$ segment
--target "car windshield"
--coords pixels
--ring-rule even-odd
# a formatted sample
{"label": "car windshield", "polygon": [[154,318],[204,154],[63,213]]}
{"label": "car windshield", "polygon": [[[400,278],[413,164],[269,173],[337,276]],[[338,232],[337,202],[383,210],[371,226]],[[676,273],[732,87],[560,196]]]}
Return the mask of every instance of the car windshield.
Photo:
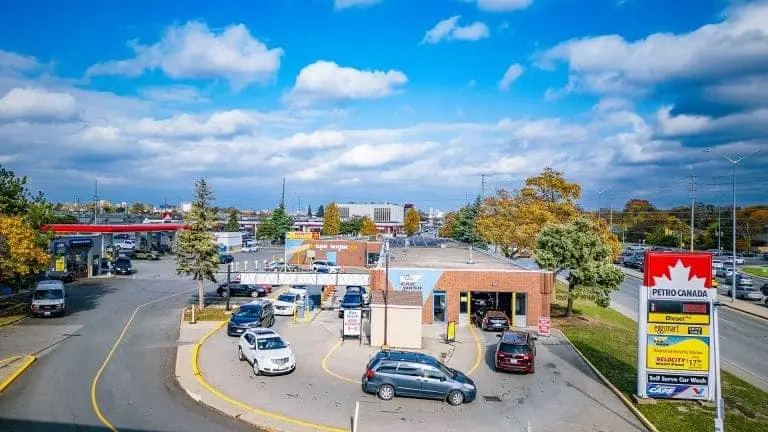
{"label": "car windshield", "polygon": [[63,290],[36,290],[33,298],[36,300],[54,300],[63,298]]}
{"label": "car windshield", "polygon": [[116,265],[121,266],[125,266],[130,265],[130,260],[126,259],[119,259],[116,261]]}
{"label": "car windshield", "polygon": [[258,349],[261,350],[270,350],[283,349],[287,347],[284,341],[279,337],[271,337],[267,338],[257,339]]}
{"label": "car windshield", "polygon": [[238,317],[251,318],[258,318],[260,315],[260,308],[248,307],[241,307],[235,312],[234,316]]}
{"label": "car windshield", "polygon": [[502,343],[499,348],[499,351],[508,354],[525,354],[529,352],[528,346],[524,345],[517,345]]}
{"label": "car windshield", "polygon": [[437,362],[437,366],[448,378],[454,379],[456,376],[456,371],[451,368],[439,362]]}
{"label": "car windshield", "polygon": [[349,294],[345,295],[342,301],[342,303],[361,303],[361,297],[359,293],[355,293],[353,294]]}
{"label": "car windshield", "polygon": [[280,295],[277,300],[282,302],[286,302],[291,303],[295,302],[296,296],[287,294],[282,294],[284,295]]}

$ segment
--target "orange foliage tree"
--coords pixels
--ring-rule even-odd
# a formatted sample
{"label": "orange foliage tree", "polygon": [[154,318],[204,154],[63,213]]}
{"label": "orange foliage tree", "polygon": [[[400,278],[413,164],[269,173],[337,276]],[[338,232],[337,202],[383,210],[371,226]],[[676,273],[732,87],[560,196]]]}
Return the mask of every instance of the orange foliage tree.
{"label": "orange foliage tree", "polygon": [[361,225],[360,234],[364,236],[373,236],[378,234],[378,229],[372,219],[368,216],[364,216]]}
{"label": "orange foliage tree", "polygon": [[39,245],[37,234],[32,228],[21,216],[12,216],[0,215],[0,242],[3,246],[0,250],[0,277],[8,281],[26,277],[46,269],[50,262],[50,257]]}

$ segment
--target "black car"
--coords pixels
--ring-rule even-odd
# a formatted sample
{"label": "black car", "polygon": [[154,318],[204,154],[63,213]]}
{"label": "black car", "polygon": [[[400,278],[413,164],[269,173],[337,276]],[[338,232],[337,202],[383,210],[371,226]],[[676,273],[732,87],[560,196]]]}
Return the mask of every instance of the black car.
{"label": "black car", "polygon": [[272,303],[264,300],[258,300],[251,303],[244,304],[239,307],[236,312],[232,314],[227,327],[227,334],[230,336],[239,336],[248,329],[258,327],[272,327],[275,322],[274,311]]}
{"label": "black car", "polygon": [[381,400],[390,400],[397,396],[405,396],[434,399],[446,401],[453,406],[471,402],[476,398],[477,388],[473,380],[466,375],[442,363],[431,356],[419,353],[398,351],[379,351],[370,361],[362,378],[362,392],[377,394]]}
{"label": "black car", "polygon": [[364,304],[363,296],[358,292],[347,292],[344,296],[340,304],[339,313],[339,318],[343,318],[344,314],[344,309],[361,309]]}
{"label": "black car", "polygon": [[235,282],[229,283],[229,290],[227,290],[227,284],[220,285],[217,290],[217,294],[224,298],[228,295],[235,296],[243,296],[255,298],[265,296],[267,295],[267,291],[263,286],[254,284],[243,284]]}
{"label": "black car", "polygon": [[484,316],[478,324],[484,331],[505,331],[510,329],[510,320],[504,312],[499,310],[487,310]]}
{"label": "black car", "polygon": [[222,264],[228,264],[234,262],[234,258],[233,255],[229,254],[219,254],[219,263]]}
{"label": "black car", "polygon": [[116,274],[120,274],[129,275],[133,273],[132,265],[130,259],[126,258],[118,258],[114,263],[114,270]]}

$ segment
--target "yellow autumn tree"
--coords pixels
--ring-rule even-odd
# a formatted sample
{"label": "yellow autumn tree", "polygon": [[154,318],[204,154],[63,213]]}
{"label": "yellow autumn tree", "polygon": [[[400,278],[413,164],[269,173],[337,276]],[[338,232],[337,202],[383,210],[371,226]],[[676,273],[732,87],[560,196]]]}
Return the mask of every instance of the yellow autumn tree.
{"label": "yellow autumn tree", "polygon": [[418,211],[413,207],[409,208],[404,217],[404,230],[408,236],[412,236],[419,230],[420,226],[420,217]]}
{"label": "yellow autumn tree", "polygon": [[442,226],[439,228],[438,233],[439,237],[446,238],[452,238],[454,233],[456,224],[457,216],[457,212],[449,212],[444,215],[443,222]]}
{"label": "yellow autumn tree", "polygon": [[518,197],[514,196],[504,189],[500,189],[495,196],[483,199],[475,223],[476,228],[484,240],[491,244],[499,246],[504,256],[512,256],[517,249],[531,246],[523,234],[520,213],[520,203]]}
{"label": "yellow autumn tree", "polygon": [[611,232],[608,224],[605,220],[594,215],[591,215],[592,219],[595,223],[603,245],[609,247],[611,255],[611,261],[614,261],[621,253],[623,249],[622,245],[619,239],[615,234]]}
{"label": "yellow autumn tree", "polygon": [[10,280],[27,277],[46,269],[50,262],[50,256],[38,245],[36,232],[25,221],[22,216],[12,216],[0,215],[0,253],[0,277],[5,280]]}
{"label": "yellow autumn tree", "polygon": [[338,235],[340,232],[341,224],[339,211],[338,207],[335,202],[332,201],[324,207],[323,232],[324,235]]}
{"label": "yellow autumn tree", "polygon": [[363,216],[361,224],[360,234],[364,236],[373,236],[378,234],[378,229],[372,219],[367,216]]}

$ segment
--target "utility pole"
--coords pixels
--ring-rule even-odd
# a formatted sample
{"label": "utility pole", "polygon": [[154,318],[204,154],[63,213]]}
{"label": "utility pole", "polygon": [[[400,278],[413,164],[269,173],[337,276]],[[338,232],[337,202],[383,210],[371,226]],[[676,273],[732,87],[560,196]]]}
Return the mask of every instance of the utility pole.
{"label": "utility pole", "polygon": [[94,198],[93,223],[94,225],[97,224],[97,220],[98,198],[98,179],[95,179],[94,188]]}
{"label": "utility pole", "polygon": [[612,232],[613,218],[612,199],[609,199],[609,209],[610,213],[609,222],[609,232]]}
{"label": "utility pole", "polygon": [[696,176],[691,174],[691,208],[690,231],[690,251],[694,251],[694,233],[695,211],[695,182]]}
{"label": "utility pole", "polygon": [[485,178],[485,173],[481,174],[481,193],[483,200],[485,197],[486,183]]}
{"label": "utility pole", "polygon": [[384,301],[384,339],[383,344],[388,350],[388,303],[389,281],[389,272],[390,246],[388,238],[383,245],[385,257],[385,275],[383,295]]}
{"label": "utility pole", "polygon": [[601,218],[600,199],[602,194],[610,189],[610,187],[597,191],[597,195],[598,199],[597,204],[597,218],[599,219]]}

